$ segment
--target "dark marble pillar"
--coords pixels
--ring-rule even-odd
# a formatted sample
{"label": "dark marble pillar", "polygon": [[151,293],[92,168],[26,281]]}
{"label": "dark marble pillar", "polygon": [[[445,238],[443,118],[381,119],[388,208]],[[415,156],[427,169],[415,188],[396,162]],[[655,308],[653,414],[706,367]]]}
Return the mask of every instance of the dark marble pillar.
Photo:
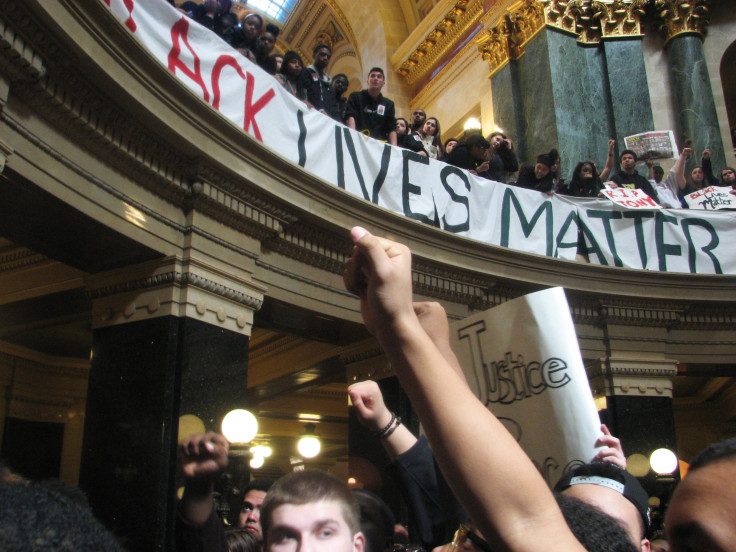
{"label": "dark marble pillar", "polygon": [[216,429],[223,415],[235,406],[244,406],[247,371],[248,336],[232,332],[194,319],[163,316],[94,330],[80,481],[97,516],[124,540],[129,550],[165,550],[170,548],[175,502],[176,448],[179,414],[187,413],[199,415],[210,429]]}
{"label": "dark marble pillar", "polygon": [[713,166],[718,169],[726,164],[723,144],[710,79],[704,54],[702,39],[696,34],[681,34],[670,39],[666,46],[670,75],[670,83],[677,125],[676,131],[680,145],[687,139],[691,139],[697,156],[692,158],[689,165],[700,164],[700,154],[703,149],[710,149]]}
{"label": "dark marble pillar", "polygon": [[157,551],[172,550],[177,476],[177,441],[179,416],[192,413],[202,419],[206,430],[219,431],[222,417],[232,408],[246,408],[247,366],[250,330],[254,312],[263,297],[244,280],[231,279],[211,271],[206,273],[197,265],[171,257],[90,276],[87,283],[92,302],[93,343],[87,396],[82,457],[79,481],[96,515],[123,540],[127,550]]}
{"label": "dark marble pillar", "polygon": [[521,118],[522,108],[521,95],[517,92],[520,90],[518,82],[518,65],[512,60],[491,76],[492,100],[495,125],[503,130],[504,134],[514,140],[516,152],[520,159],[525,159],[526,145]]}
{"label": "dark marble pillar", "polygon": [[641,39],[635,38],[622,40],[609,40],[603,42],[607,79],[613,123],[613,132],[617,141],[618,152],[624,149],[624,137],[643,132],[654,130],[654,125],[645,66]]}

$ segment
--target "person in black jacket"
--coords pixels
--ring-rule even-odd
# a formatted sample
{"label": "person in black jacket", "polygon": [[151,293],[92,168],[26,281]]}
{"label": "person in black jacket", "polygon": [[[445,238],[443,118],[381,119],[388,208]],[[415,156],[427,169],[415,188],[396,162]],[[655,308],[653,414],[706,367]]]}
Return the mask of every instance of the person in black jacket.
{"label": "person in black jacket", "polygon": [[394,102],[380,94],[385,82],[385,75],[382,68],[375,67],[370,70],[367,81],[368,87],[362,91],[352,93],[348,99],[345,116],[347,126],[353,129],[379,140],[388,142],[392,145],[397,145],[396,124]]}
{"label": "person in black jacket", "polygon": [[490,178],[488,173],[489,163],[486,159],[486,155],[491,146],[489,142],[480,134],[474,134],[468,137],[466,141],[457,145],[447,159],[447,163],[467,170],[472,174],[486,178]]}
{"label": "person in black jacket", "polygon": [[594,164],[590,161],[580,162],[576,167],[575,167],[569,187],[566,194],[575,197],[592,198],[596,198],[604,187],[599,174]]}
{"label": "person in black jacket", "polygon": [[516,184],[516,186],[534,190],[553,195],[554,193],[554,179],[551,168],[559,157],[557,150],[553,149],[550,152],[537,156],[535,165],[526,164],[520,169]]}
{"label": "person in black jacket", "polygon": [[515,172],[519,170],[518,160],[514,151],[512,142],[502,132],[493,132],[489,138],[491,155],[489,159],[489,176],[491,180],[504,183],[506,182],[505,173],[510,172]]}
{"label": "person in black jacket", "polygon": [[636,166],[638,158],[634,151],[628,149],[623,151],[620,156],[621,168],[622,170],[610,179],[617,187],[626,187],[640,189],[653,199],[658,202],[658,196],[656,191],[647,178],[639,174],[636,170]]}

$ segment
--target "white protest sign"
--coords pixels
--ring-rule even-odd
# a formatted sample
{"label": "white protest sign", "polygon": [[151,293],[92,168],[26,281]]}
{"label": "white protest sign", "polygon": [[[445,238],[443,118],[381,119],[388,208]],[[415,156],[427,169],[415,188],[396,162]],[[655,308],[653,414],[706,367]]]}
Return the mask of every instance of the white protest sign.
{"label": "white protest sign", "polygon": [[617,205],[629,209],[661,209],[662,207],[642,190],[623,187],[617,188],[606,188],[601,191],[602,195]]}
{"label": "white protest sign", "polygon": [[[730,262],[730,244],[736,243],[736,225],[731,218],[704,221],[700,211],[671,218],[656,203],[635,193],[621,201],[641,201],[637,205],[628,202],[611,214],[611,203],[601,208],[588,200],[541,193],[487,180],[442,162],[368,138],[308,107],[286,91],[276,80],[209,31],[182,14],[165,1],[101,0],[158,61],[204,102],[279,155],[330,184],[397,213],[482,242],[525,252],[573,260],[578,252],[578,230],[584,234],[591,262],[636,268],[664,270],[673,265],[685,271],[736,274],[736,261]],[[657,147],[664,152],[673,141],[654,132],[636,136],[642,152]],[[640,232],[645,225],[654,228],[665,223],[670,233]],[[665,262],[676,249],[692,261]],[[619,236],[634,223],[635,238],[623,240]],[[654,251],[659,252],[659,263],[651,261]]]}
{"label": "white protest sign", "polygon": [[588,463],[595,454],[594,443],[601,434],[600,423],[582,361],[569,307],[562,288],[552,288],[510,301],[451,325],[451,341],[472,391],[502,422],[517,440],[552,487],[572,463]]}
{"label": "white protest sign", "polygon": [[685,199],[690,209],[716,210],[723,209],[736,209],[736,195],[732,194],[732,189],[729,187],[723,187],[711,186],[686,195]]}
{"label": "white protest sign", "polygon": [[662,159],[673,158],[678,151],[674,137],[674,132],[669,131],[653,131],[634,135],[624,138],[626,149],[630,149],[635,152],[639,160],[654,159]]}

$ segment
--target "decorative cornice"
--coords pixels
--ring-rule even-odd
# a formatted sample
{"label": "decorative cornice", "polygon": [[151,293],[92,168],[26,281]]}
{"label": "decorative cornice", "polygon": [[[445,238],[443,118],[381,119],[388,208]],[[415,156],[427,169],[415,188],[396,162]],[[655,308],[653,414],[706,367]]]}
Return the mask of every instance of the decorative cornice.
{"label": "decorative cornice", "polygon": [[25,248],[13,248],[12,250],[0,252],[0,274],[39,264],[50,261],[47,257],[41,254]]}
{"label": "decorative cornice", "polygon": [[[14,2],[2,2],[0,12],[4,16],[0,18],[0,50],[11,50],[17,53],[11,56],[0,56],[0,71],[4,72],[13,81],[35,82],[45,74],[46,70],[45,63],[34,47],[23,37],[23,30],[34,29],[35,25],[30,18],[19,9]],[[16,18],[18,31],[12,26],[6,23],[8,16]]]}
{"label": "decorative cornice", "polygon": [[450,50],[480,19],[483,14],[483,0],[459,0],[453,6],[421,41],[407,57],[398,64],[398,72],[408,80],[409,84],[414,84],[431,70]]}
{"label": "decorative cornice", "polygon": [[600,359],[586,365],[586,369],[594,395],[599,396],[673,397],[673,379],[677,374],[677,362],[669,359],[632,359],[612,357],[608,359]]}
{"label": "decorative cornice", "polygon": [[145,277],[95,288],[88,289],[88,296],[93,300],[120,294],[172,285],[195,287],[212,294],[257,311],[262,305],[262,298],[258,298],[228,287],[199,275],[189,272],[170,271]]}
{"label": "decorative cornice", "polygon": [[579,36],[578,41],[584,44],[598,44],[602,39],[641,36],[641,19],[645,14],[646,0],[538,0],[545,5],[545,14],[547,25]]}
{"label": "decorative cornice", "polygon": [[708,0],[654,0],[654,25],[667,41],[681,34],[696,34],[703,38],[710,21],[708,6]]}

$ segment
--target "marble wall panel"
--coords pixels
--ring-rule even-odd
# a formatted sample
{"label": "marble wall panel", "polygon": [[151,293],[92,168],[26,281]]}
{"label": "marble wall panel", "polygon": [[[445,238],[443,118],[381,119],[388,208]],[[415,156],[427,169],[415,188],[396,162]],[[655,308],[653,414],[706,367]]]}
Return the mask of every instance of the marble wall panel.
{"label": "marble wall panel", "polygon": [[624,137],[643,132],[654,130],[653,116],[641,40],[636,39],[628,40],[605,41],[603,45],[606,62],[613,117],[617,143],[623,146]]}
{"label": "marble wall panel", "polygon": [[[669,65],[673,102],[677,127],[677,138],[681,146],[685,139],[692,139],[696,153],[708,147],[712,152],[712,162],[715,167],[721,167],[725,165],[724,149],[707,66],[701,38],[694,35],[680,35],[670,40],[666,47]],[[696,164],[694,160],[689,164]]]}
{"label": "marble wall panel", "polygon": [[613,137],[611,103],[608,89],[606,85],[605,62],[602,50],[598,47],[587,47],[579,45],[575,37],[549,29],[548,33],[549,55],[558,139],[558,147],[562,160],[562,168],[560,176],[569,181],[576,164],[581,161],[592,159],[598,163],[599,170],[603,168],[607,158],[608,140]]}
{"label": "marble wall panel", "polygon": [[558,145],[558,137],[553,94],[551,82],[552,78],[549,60],[548,31],[541,31],[526,46],[526,53],[515,62],[518,70],[518,88],[521,92],[521,112],[519,116],[521,127],[519,155],[520,162],[533,160],[534,156]]}

